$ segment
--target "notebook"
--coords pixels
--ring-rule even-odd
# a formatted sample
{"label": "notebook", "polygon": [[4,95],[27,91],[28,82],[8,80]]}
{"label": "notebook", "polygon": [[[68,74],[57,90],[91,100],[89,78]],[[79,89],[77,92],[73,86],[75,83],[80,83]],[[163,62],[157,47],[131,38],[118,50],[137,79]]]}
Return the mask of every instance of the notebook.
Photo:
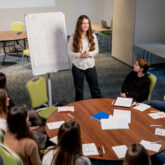
{"label": "notebook", "polygon": [[101,24],[103,28],[110,29],[112,27],[108,26],[107,27],[107,22],[105,20],[101,20]]}
{"label": "notebook", "polygon": [[104,112],[99,112],[91,116],[93,118],[99,120],[104,119],[108,119],[110,115]]}

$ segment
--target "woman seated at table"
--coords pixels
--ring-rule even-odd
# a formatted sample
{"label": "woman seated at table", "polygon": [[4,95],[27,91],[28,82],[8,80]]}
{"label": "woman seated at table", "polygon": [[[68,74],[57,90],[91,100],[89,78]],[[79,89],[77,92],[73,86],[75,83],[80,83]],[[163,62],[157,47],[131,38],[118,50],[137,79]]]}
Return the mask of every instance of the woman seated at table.
{"label": "woman seated at table", "polygon": [[[30,127],[31,126],[39,126],[43,125],[43,122],[38,115],[36,111],[32,110],[30,110],[28,111],[29,115],[29,118],[30,122],[28,123]],[[6,90],[7,94],[8,95],[7,89],[8,83],[6,75],[4,73],[0,72],[0,89],[2,89]],[[9,97],[8,111],[9,110],[15,105],[15,104],[13,100],[12,100],[10,96],[7,97]]]}
{"label": "woman seated at table", "polygon": [[135,101],[140,102],[145,101],[147,99],[149,92],[150,79],[149,78],[147,74],[148,68],[150,67],[150,63],[145,59],[139,59],[136,62],[135,66],[134,64],[134,70],[129,73],[123,83],[120,96],[123,97],[132,97]]}
{"label": "woman seated at table", "polygon": [[63,124],[61,126],[59,129],[57,137],[58,137],[58,141],[57,146],[49,148],[45,155],[44,156],[42,161],[42,165],[91,165],[90,161],[87,157],[83,156],[82,151],[81,135],[80,130],[80,126],[78,122],[74,121],[70,120],[72,121],[67,121]]}
{"label": "woman seated at table", "polygon": [[14,106],[16,107],[12,107],[8,114],[7,118],[8,130],[5,135],[4,142],[4,144],[14,152],[18,154],[22,160],[24,164],[25,165],[41,165],[41,162],[39,154],[39,150],[38,145],[33,137],[32,133],[31,133],[27,124],[28,118],[28,112],[26,111],[24,106]]}
{"label": "woman seated at table", "polygon": [[123,165],[151,165],[151,161],[149,156],[145,148],[140,144],[132,144],[132,145],[128,147],[125,158],[123,162]]}

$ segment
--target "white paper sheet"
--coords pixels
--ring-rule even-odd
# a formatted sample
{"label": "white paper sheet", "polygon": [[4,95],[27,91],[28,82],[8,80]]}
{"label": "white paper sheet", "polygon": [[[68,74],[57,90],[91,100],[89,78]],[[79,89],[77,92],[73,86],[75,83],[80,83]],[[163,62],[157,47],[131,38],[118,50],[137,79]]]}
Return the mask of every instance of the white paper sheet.
{"label": "white paper sheet", "polygon": [[111,118],[107,119],[101,119],[100,121],[102,130],[113,129],[129,129],[128,122],[126,122],[123,120],[119,120]]}
{"label": "white paper sheet", "polygon": [[129,123],[131,122],[131,111],[126,110],[122,110],[114,109],[113,115],[113,119],[123,120]]}
{"label": "white paper sheet", "polygon": [[48,129],[56,129],[60,127],[64,122],[65,121],[57,121],[59,122],[55,122],[47,123]]}
{"label": "white paper sheet", "polygon": [[141,140],[140,144],[144,146],[145,149],[150,150],[156,152],[158,152],[160,149],[162,145],[160,144],[159,144],[152,142],[144,140]]}
{"label": "white paper sheet", "polygon": [[133,99],[134,98],[129,98],[117,97],[116,101],[115,102],[114,106],[120,106],[127,107],[131,107]]}
{"label": "white paper sheet", "polygon": [[87,156],[94,155],[99,155],[98,151],[96,147],[95,143],[89,143],[87,144],[82,144],[83,155]]}
{"label": "white paper sheet", "polygon": [[74,106],[66,106],[62,107],[58,107],[58,112],[70,112],[68,111],[73,112],[74,112]]}
{"label": "white paper sheet", "polygon": [[58,137],[56,136],[50,139],[49,140],[54,143],[57,144],[58,140]]}
{"label": "white paper sheet", "polygon": [[120,146],[116,146],[112,147],[113,150],[118,157],[119,159],[124,158],[127,150],[127,146],[125,145],[118,145]]}
{"label": "white paper sheet", "polygon": [[155,133],[155,135],[165,136],[165,129],[156,128]]}
{"label": "white paper sheet", "polygon": [[147,114],[150,116],[154,119],[156,119],[165,118],[165,113],[163,112],[155,112],[157,113],[153,113]]}
{"label": "white paper sheet", "polygon": [[141,103],[139,104],[133,108],[140,111],[144,111],[151,107],[151,106],[148,105],[143,103]]}

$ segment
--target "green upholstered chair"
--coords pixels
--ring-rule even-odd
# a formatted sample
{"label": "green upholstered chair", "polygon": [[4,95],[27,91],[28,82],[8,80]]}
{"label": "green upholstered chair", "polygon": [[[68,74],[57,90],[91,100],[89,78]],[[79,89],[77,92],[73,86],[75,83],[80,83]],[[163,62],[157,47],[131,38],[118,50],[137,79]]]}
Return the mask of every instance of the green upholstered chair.
{"label": "green upholstered chair", "polygon": [[27,82],[26,87],[29,94],[32,108],[36,108],[35,109],[42,106],[46,106],[45,107],[37,110],[38,114],[42,119],[46,120],[51,114],[53,112],[58,109],[56,108],[58,107],[52,106],[48,107],[47,102],[48,102],[47,89],[46,81],[44,77],[36,77],[38,78],[33,78],[33,79]]}
{"label": "green upholstered chair", "polygon": [[23,163],[19,156],[13,152],[7,147],[1,143],[0,144],[0,155],[2,159],[4,165],[23,165]]}
{"label": "green upholstered chair", "polygon": [[0,128],[0,143],[3,143],[4,141],[4,133]]}
{"label": "green upholstered chair", "polygon": [[148,76],[150,80],[149,92],[148,96],[147,101],[150,101],[152,93],[153,90],[155,86],[157,81],[157,77],[151,73],[148,72]]}

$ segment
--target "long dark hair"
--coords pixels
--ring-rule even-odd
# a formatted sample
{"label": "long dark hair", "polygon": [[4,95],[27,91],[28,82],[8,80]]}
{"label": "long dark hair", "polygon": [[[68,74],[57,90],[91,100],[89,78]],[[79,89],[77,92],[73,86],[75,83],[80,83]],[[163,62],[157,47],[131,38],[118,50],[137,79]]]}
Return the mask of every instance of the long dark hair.
{"label": "long dark hair", "polygon": [[57,150],[52,161],[52,164],[57,165],[74,165],[75,163],[76,156],[81,156],[82,154],[82,146],[81,139],[80,126],[78,122],[70,120],[71,121],[67,121],[63,124],[61,126],[59,129],[58,134],[58,143],[56,148]]}
{"label": "long dark hair", "polygon": [[151,161],[149,156],[145,148],[140,144],[132,144],[128,149],[126,153],[125,160],[123,161],[123,165],[151,165]]}
{"label": "long dark hair", "polygon": [[7,93],[5,89],[0,89],[0,115],[6,115],[6,117],[8,113],[7,104]]}
{"label": "long dark hair", "polygon": [[6,83],[7,79],[6,81],[6,75],[4,73],[0,72],[0,88],[5,89],[6,89]]}
{"label": "long dark hair", "polygon": [[21,105],[23,106],[16,106],[12,107],[8,114],[7,118],[8,128],[11,133],[15,134],[17,139],[28,138],[30,138],[34,140],[33,136],[29,129],[27,125],[27,117],[28,113],[25,106]]}
{"label": "long dark hair", "polygon": [[81,37],[82,33],[82,25],[83,19],[87,19],[89,22],[89,28],[87,32],[87,35],[89,43],[89,50],[92,51],[95,49],[95,44],[92,30],[90,21],[89,17],[85,15],[83,15],[79,16],[79,17],[76,24],[75,32],[73,38],[73,51],[76,52],[80,52],[80,51],[82,47],[81,39],[82,35]]}

